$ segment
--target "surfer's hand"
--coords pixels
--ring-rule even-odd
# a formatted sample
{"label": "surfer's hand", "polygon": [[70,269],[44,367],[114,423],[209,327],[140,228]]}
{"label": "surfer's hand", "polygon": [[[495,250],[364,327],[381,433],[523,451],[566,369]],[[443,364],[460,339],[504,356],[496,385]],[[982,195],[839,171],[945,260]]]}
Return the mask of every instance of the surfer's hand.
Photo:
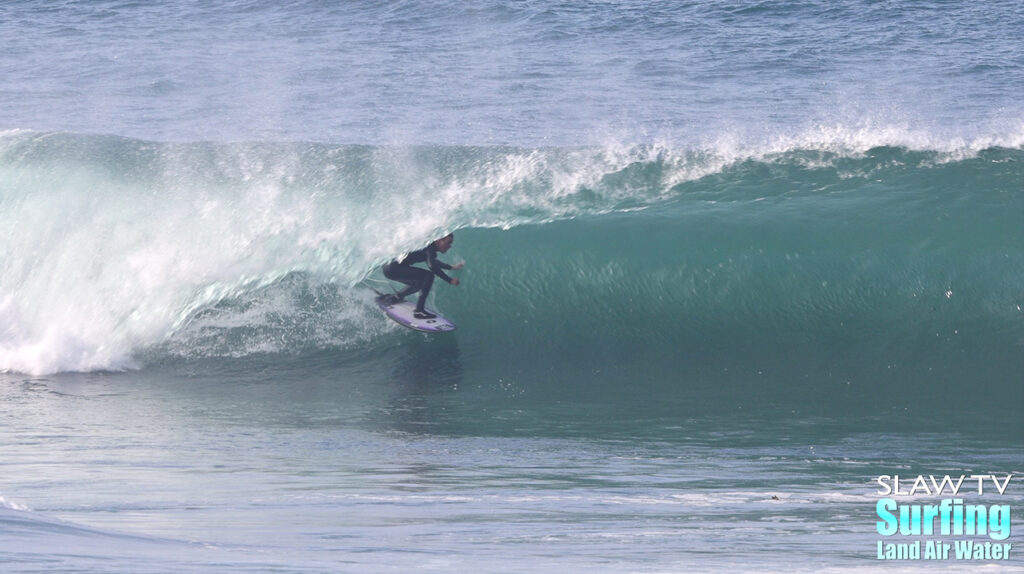
{"label": "surfer's hand", "polygon": [[464,263],[462,262],[458,262],[460,263],[457,263],[452,266],[452,270],[458,270],[464,267]]}
{"label": "surfer's hand", "polygon": [[454,286],[458,286],[460,283],[459,279],[457,278],[452,278],[450,284]]}

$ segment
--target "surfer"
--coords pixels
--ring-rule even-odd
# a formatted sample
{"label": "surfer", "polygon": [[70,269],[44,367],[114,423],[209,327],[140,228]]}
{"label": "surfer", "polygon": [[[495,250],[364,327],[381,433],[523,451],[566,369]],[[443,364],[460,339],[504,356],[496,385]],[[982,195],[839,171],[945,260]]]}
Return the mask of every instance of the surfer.
{"label": "surfer", "polygon": [[[420,293],[413,316],[418,319],[431,319],[437,316],[425,310],[425,304],[435,276],[439,277],[454,286],[459,285],[459,279],[448,276],[444,271],[462,269],[463,263],[451,265],[437,259],[437,252],[444,253],[450,249],[454,240],[452,233],[436,240],[423,249],[411,252],[400,261],[393,260],[383,266],[383,274],[389,279],[401,282],[409,286],[396,294],[382,296],[383,300],[389,304],[398,302],[418,291]],[[413,264],[427,262],[429,270],[413,266]]]}

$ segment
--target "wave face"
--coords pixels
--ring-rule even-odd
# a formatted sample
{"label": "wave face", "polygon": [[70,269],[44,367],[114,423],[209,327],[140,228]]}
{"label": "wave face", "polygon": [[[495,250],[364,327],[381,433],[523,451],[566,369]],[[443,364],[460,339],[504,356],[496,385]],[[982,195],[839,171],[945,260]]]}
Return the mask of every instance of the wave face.
{"label": "wave face", "polygon": [[1020,372],[1024,331],[1024,240],[1023,153],[1017,140],[930,144],[847,131],[804,135],[748,150],[725,146],[688,150],[656,145],[589,148],[402,147],[275,143],[159,143],[112,137],[12,131],[0,137],[3,234],[0,294],[0,370],[29,373],[131,369],[164,359],[385,348],[400,334],[377,314],[364,281],[379,282],[378,265],[447,231],[458,231],[452,258],[467,261],[461,288],[437,287],[436,304],[460,323],[459,340],[481,358],[557,356],[573,365],[613,365],[629,359],[654,370],[699,365],[702,372],[777,370],[845,379],[869,372],[898,372],[898,376],[1005,379]]}

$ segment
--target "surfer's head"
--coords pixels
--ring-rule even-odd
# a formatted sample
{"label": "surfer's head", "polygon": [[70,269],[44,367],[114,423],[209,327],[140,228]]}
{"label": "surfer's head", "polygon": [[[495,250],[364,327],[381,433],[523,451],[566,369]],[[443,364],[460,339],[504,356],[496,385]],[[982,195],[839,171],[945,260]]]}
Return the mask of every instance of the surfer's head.
{"label": "surfer's head", "polygon": [[449,234],[441,238],[434,241],[434,244],[438,251],[444,253],[448,251],[451,247],[453,243],[454,239],[453,233],[449,233]]}

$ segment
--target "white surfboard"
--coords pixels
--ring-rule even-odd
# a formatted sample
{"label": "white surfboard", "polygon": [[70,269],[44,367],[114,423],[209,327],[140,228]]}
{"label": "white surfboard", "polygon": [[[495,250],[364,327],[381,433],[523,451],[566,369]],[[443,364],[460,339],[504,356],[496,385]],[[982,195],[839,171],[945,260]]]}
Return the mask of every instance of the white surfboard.
{"label": "white surfboard", "polygon": [[375,301],[387,316],[401,325],[422,332],[433,333],[454,331],[456,327],[452,322],[434,310],[428,308],[425,310],[437,316],[431,319],[418,319],[414,317],[415,303],[408,301],[403,301],[395,303],[387,303],[379,296]]}

